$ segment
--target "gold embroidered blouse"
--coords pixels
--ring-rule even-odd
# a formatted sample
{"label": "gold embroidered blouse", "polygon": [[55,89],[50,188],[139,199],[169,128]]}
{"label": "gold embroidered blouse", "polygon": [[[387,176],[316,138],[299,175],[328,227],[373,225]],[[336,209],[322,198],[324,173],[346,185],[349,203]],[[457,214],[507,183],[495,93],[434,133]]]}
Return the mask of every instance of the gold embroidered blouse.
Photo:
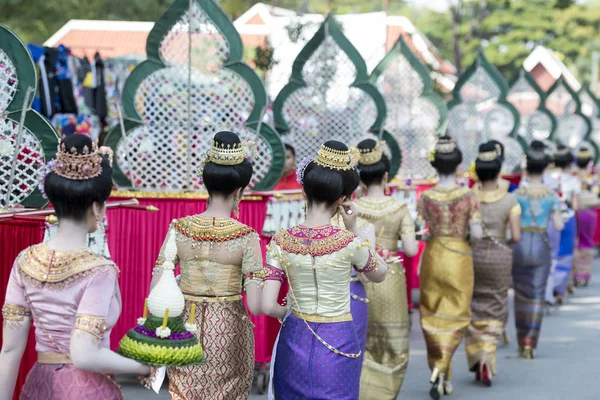
{"label": "gold embroidered blouse", "polygon": [[121,299],[117,280],[119,271],[113,262],[86,249],[67,251],[54,251],[42,243],[30,247],[21,252],[14,264],[8,283],[5,305],[2,310],[5,325],[10,327],[20,324],[27,315],[33,317],[35,327],[36,347],[37,352],[56,352],[69,354],[71,333],[81,333],[100,343],[105,347],[109,347],[109,335],[119,316],[121,308]]}
{"label": "gold embroidered blouse", "polygon": [[[181,277],[180,282],[180,287],[183,293],[198,296],[228,296],[239,295],[242,289],[244,274],[248,280],[250,274],[262,271],[262,259],[259,236],[253,229],[231,218],[206,217],[201,215],[194,215],[174,221],[169,229],[175,232],[178,251],[175,264],[180,264]],[[166,243],[166,239],[157,261],[158,268],[164,261],[164,250]]]}
{"label": "gold embroidered blouse", "polygon": [[481,191],[478,185],[476,192],[480,203],[482,220],[482,225],[484,237],[488,237],[506,240],[506,231],[510,216],[515,215],[521,215],[521,207],[515,196],[508,192],[508,185],[500,181],[498,189],[491,191]]}
{"label": "gold embroidered blouse", "polygon": [[418,203],[418,215],[429,223],[429,231],[432,236],[445,236],[465,238],[469,231],[469,221],[475,221],[480,222],[481,218],[478,199],[474,191],[468,188],[456,186],[450,187],[443,187],[437,186],[422,193]]}
{"label": "gold embroidered blouse", "polygon": [[355,202],[359,210],[359,216],[372,223],[375,227],[375,234],[378,239],[378,245],[390,251],[394,251],[398,250],[398,241],[401,235],[415,236],[415,226],[406,204],[400,201],[390,197],[367,197],[358,198]]}

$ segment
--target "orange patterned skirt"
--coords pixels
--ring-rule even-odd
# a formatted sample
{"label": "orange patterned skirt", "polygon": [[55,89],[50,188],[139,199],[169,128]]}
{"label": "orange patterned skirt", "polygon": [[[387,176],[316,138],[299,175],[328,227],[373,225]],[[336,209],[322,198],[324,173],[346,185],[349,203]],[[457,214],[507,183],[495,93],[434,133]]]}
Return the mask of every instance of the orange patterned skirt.
{"label": "orange patterned skirt", "polygon": [[[252,386],[254,362],[254,345],[253,328],[242,300],[231,302],[197,303],[195,319],[198,330],[196,334],[203,347],[206,363],[198,366],[180,367],[172,367],[168,369],[169,385],[169,391],[173,400],[192,400],[197,399],[228,400],[247,399]],[[187,300],[183,317],[187,321],[190,315],[191,301]]]}

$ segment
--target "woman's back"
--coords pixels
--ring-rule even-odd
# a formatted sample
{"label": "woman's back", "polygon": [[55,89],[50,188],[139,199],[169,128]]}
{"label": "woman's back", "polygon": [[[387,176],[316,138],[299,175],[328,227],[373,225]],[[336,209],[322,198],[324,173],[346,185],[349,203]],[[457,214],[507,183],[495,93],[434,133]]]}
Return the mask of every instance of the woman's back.
{"label": "woman's back", "polygon": [[521,229],[535,229],[546,230],[551,217],[552,213],[560,209],[560,201],[557,195],[549,188],[540,186],[530,187],[521,188],[514,192],[515,195],[522,209],[521,224]]}
{"label": "woman's back", "polygon": [[423,193],[419,199],[418,208],[419,215],[429,223],[430,227],[430,232],[432,236],[445,236],[465,238],[469,231],[469,221],[480,221],[479,208],[479,203],[474,191],[468,188],[456,186],[450,187],[442,187],[438,186]]}
{"label": "woman's back", "polygon": [[368,197],[357,198],[356,203],[360,212],[360,217],[366,219],[375,226],[375,234],[379,239],[377,244],[385,248],[390,251],[394,251],[398,250],[398,240],[402,234],[414,234],[414,222],[405,203],[390,197]]}

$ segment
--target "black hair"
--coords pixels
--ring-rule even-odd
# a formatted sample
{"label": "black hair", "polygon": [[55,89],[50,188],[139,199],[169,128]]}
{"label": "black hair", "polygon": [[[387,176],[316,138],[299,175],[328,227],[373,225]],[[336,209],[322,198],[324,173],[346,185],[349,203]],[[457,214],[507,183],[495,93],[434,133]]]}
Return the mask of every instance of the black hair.
{"label": "black hair", "polygon": [[[480,181],[491,181],[497,179],[500,173],[502,166],[502,155],[500,154],[495,160],[491,161],[482,161],[477,159],[475,163],[475,170],[478,177]],[[496,152],[498,149],[496,141],[490,141],[480,145],[479,150],[480,153],[487,152]]]}
{"label": "black hair", "polygon": [[500,160],[502,164],[505,160],[505,148],[504,144],[497,140],[492,140],[487,143],[490,143],[497,147],[500,151]]}
{"label": "black hair", "polygon": [[[370,165],[364,165],[359,163],[358,168],[361,180],[365,185],[369,186],[373,184],[381,183],[385,173],[390,171],[390,161],[386,154],[382,154],[381,160],[374,164]],[[368,150],[374,150],[378,143],[372,139],[365,139],[358,144],[359,151]]]}
{"label": "black hair", "polygon": [[564,145],[558,145],[554,157],[553,161],[555,166],[559,168],[565,168],[569,166],[574,162],[574,158],[570,150]]}
{"label": "black hair", "polygon": [[[311,161],[304,170],[303,179],[303,187],[306,194],[309,205],[315,203],[326,203],[327,207],[333,205],[340,197],[345,196],[349,199],[354,191],[358,186],[360,179],[357,170],[354,168],[347,170],[338,170],[327,168],[316,163],[316,161]],[[333,150],[348,151],[348,147],[344,144],[335,140],[331,140],[324,143],[325,146]]]}
{"label": "black hair", "polygon": [[[436,150],[434,160],[430,163],[438,173],[440,175],[451,175],[455,174],[457,168],[462,162],[463,158],[462,153],[457,146],[451,153],[441,153]],[[451,138],[448,136],[443,136],[439,138],[439,141],[444,142],[450,142]]]}
{"label": "black hair", "polygon": [[[95,203],[104,204],[110,195],[112,190],[112,169],[108,160],[103,158],[101,164],[101,173],[96,177],[84,180],[69,179],[58,175],[51,170],[47,175],[44,182],[44,190],[48,199],[54,208],[56,216],[60,219],[65,218],[80,221],[84,219],[88,210]],[[67,152],[71,153],[71,149],[76,149],[76,154],[83,154],[83,148],[86,147],[91,150],[92,146],[92,141],[88,136],[79,134],[73,134],[62,140],[60,144],[64,144]]]}
{"label": "black hair", "polygon": [[294,147],[286,143],[283,145],[285,145],[285,149],[290,151],[295,158],[296,156],[296,152]]}
{"label": "black hair", "polygon": [[[222,165],[207,161],[204,167],[202,175],[204,184],[210,196],[215,195],[229,196],[236,190],[240,188],[244,189],[250,182],[253,172],[253,167],[250,161],[244,159],[243,163],[236,165]],[[234,133],[227,131],[223,131],[216,134],[213,140],[220,146],[226,147],[229,145],[232,147],[241,143],[239,137]]]}
{"label": "black hair", "polygon": [[546,152],[545,154],[546,147],[543,142],[535,140],[531,143],[530,148],[526,156],[527,162],[526,170],[529,174],[533,174],[537,175],[542,174],[551,162],[551,158]]}
{"label": "black hair", "polygon": [[[575,161],[576,161],[577,166],[581,169],[583,169],[587,168],[589,164],[593,161],[593,157],[591,155],[587,157],[582,157],[578,154]],[[582,147],[579,151],[580,152],[588,152],[590,151],[586,147]]]}

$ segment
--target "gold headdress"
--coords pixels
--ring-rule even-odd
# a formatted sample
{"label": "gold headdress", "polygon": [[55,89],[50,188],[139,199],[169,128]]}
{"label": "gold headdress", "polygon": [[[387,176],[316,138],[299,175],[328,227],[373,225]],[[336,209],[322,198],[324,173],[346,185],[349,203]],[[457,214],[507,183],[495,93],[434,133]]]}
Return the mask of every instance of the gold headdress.
{"label": "gold headdress", "polygon": [[93,142],[91,149],[86,146],[83,147],[82,154],[77,154],[77,150],[74,147],[67,151],[64,142],[59,144],[56,156],[56,160],[52,167],[53,172],[62,177],[73,180],[87,180],[99,176],[102,171],[101,162],[102,164],[102,155],[106,155],[112,168],[113,156],[113,150],[105,146],[98,148],[97,142]]}
{"label": "gold headdress", "polygon": [[201,166],[198,171],[198,175],[202,175],[203,169],[207,162],[211,162],[218,165],[231,166],[242,164],[247,157],[246,148],[250,148],[255,159],[258,159],[258,151],[254,142],[250,141],[242,143],[230,144],[226,145],[213,141],[211,147],[204,157]]}
{"label": "gold headdress", "polygon": [[454,139],[450,138],[440,138],[437,143],[435,148],[435,152],[441,154],[448,154],[453,153],[456,149],[456,143]]}
{"label": "gold headdress", "polygon": [[386,144],[385,140],[376,143],[375,147],[372,149],[360,149],[360,157],[359,164],[364,165],[373,165],[377,163],[381,160],[383,155],[382,146]]}
{"label": "gold headdress", "polygon": [[319,165],[330,169],[339,170],[350,170],[354,168],[359,161],[361,156],[357,148],[352,147],[348,150],[337,150],[329,148],[323,144],[318,152],[315,162]]}
{"label": "gold headdress", "polygon": [[586,159],[593,158],[593,156],[590,150],[586,148],[580,148],[577,154],[577,158],[580,159]]}
{"label": "gold headdress", "polygon": [[563,156],[567,155],[571,153],[571,149],[567,147],[564,148],[556,150],[555,155],[556,156]]}
{"label": "gold headdress", "polygon": [[484,162],[488,162],[495,161],[500,156],[500,152],[496,149],[491,151],[479,152],[478,155],[477,159],[480,161]]}

